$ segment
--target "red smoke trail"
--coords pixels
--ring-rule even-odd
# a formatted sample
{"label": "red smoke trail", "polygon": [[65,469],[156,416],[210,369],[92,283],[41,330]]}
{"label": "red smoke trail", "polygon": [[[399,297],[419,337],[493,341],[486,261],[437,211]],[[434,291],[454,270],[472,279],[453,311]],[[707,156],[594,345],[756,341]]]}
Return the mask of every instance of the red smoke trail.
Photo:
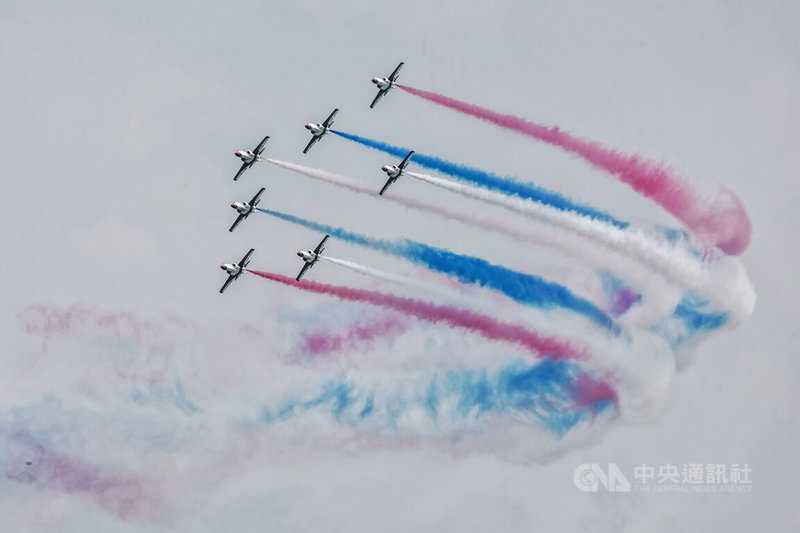
{"label": "red smoke trail", "polygon": [[744,251],[749,244],[751,232],[751,223],[743,206],[735,193],[727,189],[720,189],[714,198],[703,197],[700,193],[661,165],[605,147],[598,143],[576,137],[555,126],[545,126],[533,123],[512,115],[498,113],[494,111],[431,92],[397,84],[402,89],[419,97],[532,137],[563,149],[582,158],[594,166],[610,173],[645,197],[651,198],[687,226],[697,238],[707,245],[716,246],[726,253],[736,255]]}
{"label": "red smoke trail", "polygon": [[299,282],[292,278],[273,273],[247,270],[251,273],[286,285],[321,294],[330,295],[344,300],[363,302],[396,310],[415,317],[435,323],[446,323],[453,327],[463,328],[478,334],[488,339],[510,342],[524,347],[538,355],[550,357],[554,359],[567,358],[580,358],[584,355],[583,350],[573,347],[567,342],[551,337],[546,337],[535,333],[524,327],[498,321],[486,315],[447,306],[441,306],[418,300],[372,291],[331,285],[308,281]]}

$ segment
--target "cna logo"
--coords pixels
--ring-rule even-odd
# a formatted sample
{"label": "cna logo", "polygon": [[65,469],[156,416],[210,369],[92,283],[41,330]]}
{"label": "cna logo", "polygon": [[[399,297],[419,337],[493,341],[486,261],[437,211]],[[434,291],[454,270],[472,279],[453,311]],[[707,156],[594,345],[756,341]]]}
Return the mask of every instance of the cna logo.
{"label": "cna logo", "polygon": [[583,492],[598,492],[601,485],[609,492],[631,492],[631,485],[616,464],[609,463],[606,471],[598,464],[581,464],[575,470],[573,476],[573,480],[576,487]]}

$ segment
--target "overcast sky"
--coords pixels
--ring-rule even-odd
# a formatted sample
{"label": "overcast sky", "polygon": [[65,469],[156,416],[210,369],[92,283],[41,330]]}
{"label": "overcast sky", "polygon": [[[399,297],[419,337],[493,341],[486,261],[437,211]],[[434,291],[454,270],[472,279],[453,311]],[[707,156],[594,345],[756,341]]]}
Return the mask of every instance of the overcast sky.
{"label": "overcast sky", "polygon": [[[0,443],[0,511],[12,531],[422,530],[683,531],[794,530],[800,525],[796,501],[798,418],[797,264],[797,152],[800,117],[800,6],[792,2],[324,2],[314,0],[290,3],[104,2],[3,2],[0,6],[0,152],[4,181],[2,292]],[[233,183],[240,162],[232,154],[272,135],[264,155],[345,174],[380,188],[386,156],[330,135],[302,155],[309,134],[302,126],[340,108],[336,127],[556,189],[624,219],[678,226],[661,208],[597,171],[553,148],[393,90],[372,110],[373,76],[387,76],[400,60],[406,62],[399,81],[565,129],[625,151],[664,161],[689,182],[730,187],[742,200],[754,225],[751,245],[741,258],[759,297],[753,316],[737,329],[717,332],[679,356],[688,362],[675,378],[663,413],[644,422],[617,421],[561,442],[532,432],[525,461],[504,448],[503,440],[527,439],[529,434],[489,435],[466,448],[413,438],[367,442],[314,419],[273,432],[251,424],[265,395],[276,398],[312,380],[349,373],[392,378],[386,358],[403,356],[398,370],[409,376],[426,373],[426,354],[477,362],[489,352],[512,360],[514,349],[354,304],[343,304],[244,275],[222,297],[217,292],[225,278],[218,266],[256,248],[251,267],[294,276],[300,266],[294,251],[316,245],[319,234],[256,213],[231,234],[232,201],[245,201],[264,185],[263,206],[382,237],[407,237],[490,259],[527,272],[574,281],[576,291],[584,290],[589,268],[533,246],[344,191],[261,162]],[[749,463],[754,488],[747,494],[588,494],[575,489],[572,472],[582,463],[615,463],[629,473],[638,464]],[[308,328],[333,328],[378,318],[394,321],[387,338],[367,342],[318,367],[288,362]],[[47,485],[25,483],[18,462],[31,448],[79,462],[78,470]],[[347,243],[331,242],[329,254],[435,282],[441,279]],[[502,213],[418,182],[401,179],[392,187],[446,205]],[[311,271],[317,281],[404,292],[325,263]],[[81,308],[81,318],[47,329],[34,305],[62,311]],[[138,495],[133,511],[118,500],[129,489]],[[24,422],[38,445],[12,432]],[[524,310],[522,317],[547,325],[550,319]],[[97,316],[125,316],[110,329]],[[167,375],[165,390],[151,387]]]}

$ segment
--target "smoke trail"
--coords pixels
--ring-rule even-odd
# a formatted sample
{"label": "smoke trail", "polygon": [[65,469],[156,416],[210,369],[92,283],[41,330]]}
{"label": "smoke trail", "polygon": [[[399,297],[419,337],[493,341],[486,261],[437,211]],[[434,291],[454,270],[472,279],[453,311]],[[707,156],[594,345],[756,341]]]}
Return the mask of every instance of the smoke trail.
{"label": "smoke trail", "polygon": [[[678,248],[658,246],[646,235],[633,229],[623,231],[596,221],[493,192],[472,188],[430,176],[425,176],[451,187],[474,190],[485,196],[494,198],[497,205],[514,205],[516,212],[530,216],[536,212],[546,216],[532,219],[541,223],[540,228],[528,221],[524,227],[491,217],[482,217],[476,213],[447,208],[412,197],[395,193],[382,197],[408,208],[432,212],[449,219],[482,229],[504,234],[516,239],[548,246],[565,253],[588,260],[597,267],[611,270],[630,282],[646,303],[638,320],[648,322],[652,320],[651,315],[661,315],[662,311],[671,312],[674,306],[671,302],[676,296],[673,289],[664,285],[652,275],[655,270],[664,279],[680,287],[689,287],[708,297],[714,305],[731,310],[739,320],[749,316],[755,304],[754,291],[741,264],[732,259],[721,259],[713,266],[718,271],[716,279],[708,267],[682,253],[674,254]],[[295,172],[363,194],[375,195],[374,190],[346,177],[318,169],[272,159],[266,161]]]}
{"label": "smoke trail", "polygon": [[[197,356],[197,347],[205,354],[218,352],[217,341],[230,348],[230,335],[215,339],[220,329],[200,327],[197,333],[198,347],[184,343],[176,355],[202,364],[181,369],[171,364],[171,371],[200,386],[193,389],[212,387],[214,391],[195,399],[201,408],[189,413],[159,406],[142,419],[142,403],[134,395],[124,394],[114,397],[122,401],[99,418],[95,407],[66,410],[58,399],[15,410],[12,418],[21,421],[60,420],[53,433],[52,423],[44,436],[41,423],[34,425],[36,443],[61,442],[62,431],[83,433],[88,429],[107,426],[110,418],[125,432],[108,436],[119,438],[128,446],[145,444],[147,451],[174,447],[183,451],[192,449],[193,435],[200,439],[204,448],[209,445],[206,424],[219,429],[218,409],[234,409],[229,418],[233,421],[252,417],[236,398],[253,408],[253,400],[265,407],[262,419],[291,418],[313,408],[320,414],[329,414],[335,438],[350,429],[360,430],[359,437],[390,437],[388,444],[394,448],[403,436],[439,440],[450,450],[453,438],[460,441],[473,450],[475,437],[482,441],[504,428],[537,426],[542,422],[559,436],[578,423],[605,411],[612,417],[619,415],[622,402],[614,385],[619,376],[595,368],[589,363],[547,357],[534,362],[521,360],[516,353],[500,348],[493,354],[482,353],[476,358],[438,359],[426,349],[421,364],[398,366],[398,353],[387,354],[389,364],[361,364],[351,368],[336,364],[269,366],[269,374],[280,372],[283,379],[264,389],[264,374],[253,375],[249,366],[231,363],[245,361],[255,354],[263,354],[263,337],[254,338],[233,350],[223,366],[209,366],[210,358]],[[99,360],[80,360],[84,368],[107,365],[106,347],[96,351]],[[220,372],[221,368],[238,368],[239,379],[230,380]],[[68,318],[72,313],[49,310],[46,320]],[[313,415],[313,430],[325,430],[323,418]],[[279,328],[308,322],[295,316]],[[106,392],[119,393],[119,383],[113,380]],[[97,315],[87,311],[84,322],[95,322]],[[85,333],[68,326],[65,336]],[[106,382],[106,376],[95,371],[92,378]],[[139,323],[159,324],[126,314]],[[316,397],[318,405],[299,406]],[[359,332],[359,338],[372,338],[370,332]],[[230,386],[230,390],[220,390],[220,380]],[[0,438],[3,434],[4,420],[0,413]],[[295,406],[293,412],[273,406]],[[476,366],[463,366],[471,359]],[[0,459],[4,451],[0,439]],[[61,353],[62,345],[53,350]],[[326,444],[335,447],[338,441]],[[242,338],[232,330],[236,339]]]}
{"label": "smoke trail", "polygon": [[[523,229],[496,218],[482,216],[474,212],[452,209],[441,206],[410,196],[406,196],[393,191],[391,195],[382,198],[400,205],[406,208],[431,212],[448,219],[457,221],[474,227],[507,235],[513,238],[546,245],[556,249],[580,254],[583,249],[582,243],[569,243],[569,238],[555,232],[533,231],[529,228]],[[376,196],[379,189],[365,186],[347,177],[322,170],[273,159],[266,159],[268,162],[297,173],[359,193],[371,196]]]}
{"label": "smoke trail", "polygon": [[[649,329],[657,334],[667,342],[672,350],[676,350],[691,340],[696,339],[701,334],[717,330],[728,324],[730,318],[729,313],[712,308],[709,303],[691,292],[686,292],[676,306],[673,313],[669,316],[663,318]],[[599,276],[608,304],[610,313],[616,317],[623,313],[641,298],[620,280],[607,271],[600,271]]]}
{"label": "smoke trail", "polygon": [[437,374],[410,387],[387,394],[384,386],[364,385],[344,378],[330,380],[317,390],[290,398],[263,412],[262,421],[268,424],[299,417],[310,411],[329,410],[339,423],[356,426],[374,425],[401,428],[411,419],[416,426],[450,427],[457,432],[463,431],[465,423],[473,431],[483,423],[497,424],[499,420],[541,423],[558,436],[563,436],[579,422],[610,408],[617,408],[617,394],[610,385],[589,375],[572,361],[545,359],[532,364],[514,362],[492,372],[485,369],[459,369]]}
{"label": "smoke trail", "polygon": [[457,183],[433,176],[408,171],[404,174],[471,198],[477,199],[563,227],[638,261],[656,271],[672,282],[684,287],[688,287],[710,296],[715,302],[727,309],[737,308],[736,314],[747,315],[752,311],[752,298],[731,291],[729,287],[714,280],[698,261],[690,256],[681,248],[661,244],[648,238],[641,232],[632,229],[624,230],[584,217],[577,216],[534,203]]}
{"label": "smoke trail", "polygon": [[378,337],[390,336],[396,336],[404,333],[408,327],[408,319],[399,314],[391,313],[386,316],[365,322],[357,322],[349,326],[333,328],[320,329],[303,333],[302,345],[295,351],[316,356],[326,355],[336,352],[355,350],[360,343],[370,343]]}
{"label": "smoke trail", "polygon": [[520,303],[546,309],[557,307],[571,310],[584,316],[601,326],[618,333],[618,328],[608,316],[590,302],[573,294],[570,290],[562,285],[544,280],[539,277],[512,270],[469,255],[462,255],[407,239],[397,240],[378,239],[280,212],[256,208],[259,211],[322,233],[329,234],[342,240],[388,253],[426,267],[432,270],[450,275],[465,283],[475,283],[498,291]]}
{"label": "smoke trail", "polygon": [[[576,253],[580,251],[583,246],[574,243],[570,246],[564,242],[564,234],[558,235],[551,232],[526,231],[508,224],[504,221],[487,217],[482,217],[474,212],[461,211],[450,209],[413,197],[393,192],[392,195],[381,197],[410,209],[415,209],[435,213],[445,218],[483,229],[505,234],[514,238],[547,245],[560,250]],[[346,177],[322,170],[268,158],[268,162],[315,179],[339,186],[358,193],[376,196],[378,189],[365,186]],[[502,196],[490,191],[483,191],[487,194]]]}
{"label": "smoke trail", "polygon": [[[17,527],[12,519],[12,530],[27,530],[43,516],[51,523],[87,508],[110,516],[91,516],[94,525],[124,520],[115,526],[174,527],[191,514],[197,502],[213,500],[223,482],[246,485],[251,464],[273,457],[275,449],[305,457],[310,449],[359,451],[439,447],[443,453],[488,453],[521,461],[543,461],[587,442],[624,414],[626,390],[617,391],[617,375],[596,370],[591,364],[559,359],[529,360],[512,345],[471,353],[467,342],[456,358],[447,349],[439,353],[418,336],[410,336],[362,361],[311,359],[302,364],[286,364],[277,332],[303,329],[314,316],[338,323],[341,318],[316,307],[299,315],[279,304],[268,334],[243,334],[252,324],[227,321],[218,315],[202,324],[189,317],[142,317],[128,312],[36,306],[20,314],[18,332],[24,337],[50,337],[47,361],[28,372],[22,388],[1,386],[5,407],[0,412],[0,461],[3,465],[6,496],[22,503],[29,527]],[[163,382],[185,384],[176,388],[197,409],[172,408],[161,400],[157,391],[119,377],[111,360],[122,352],[134,357],[142,375],[166,371]],[[5,368],[28,361],[32,346],[6,353]],[[331,307],[364,310],[373,318],[378,307],[332,303]],[[284,416],[269,423],[270,414]],[[319,399],[317,408],[308,402]]]}
{"label": "smoke trail", "polygon": [[[453,163],[436,157],[415,152],[410,161],[423,167],[441,172],[476,185],[544,204],[560,210],[572,212],[608,223],[623,229],[629,226],[628,222],[621,221],[609,214],[589,206],[579,204],[557,193],[530,184],[522,183],[512,178],[499,176],[479,169]],[[410,152],[408,148],[394,146],[389,144],[364,137],[335,130],[330,130],[335,134],[368,147],[377,149],[400,158],[404,157]]]}
{"label": "smoke trail", "polygon": [[322,259],[359,273],[379,279],[402,285],[424,290],[429,293],[433,292],[438,293],[447,294],[438,287],[431,286],[403,276],[386,272],[350,261],[344,260],[329,256],[321,256]]}
{"label": "smoke trail", "polygon": [[441,306],[422,301],[373,291],[323,284],[306,280],[299,282],[291,278],[277,274],[247,269],[247,271],[267,279],[312,292],[333,296],[344,300],[368,303],[396,310],[433,323],[443,323],[477,333],[487,339],[509,342],[523,347],[535,354],[555,358],[581,358],[585,355],[582,349],[576,347],[564,340],[540,335],[522,326],[504,323],[482,314],[447,306]]}
{"label": "smoke trail", "polygon": [[592,165],[614,176],[644,196],[652,199],[681,221],[705,244],[716,246],[726,253],[735,255],[743,252],[749,244],[751,232],[751,223],[741,202],[734,192],[724,188],[719,190],[714,198],[707,198],[662,166],[643,159],[636,155],[629,156],[603,146],[598,143],[576,137],[555,126],[545,126],[533,123],[512,115],[503,114],[434,93],[398,84],[401,89],[427,100],[529,136],[558,147],[580,157]]}
{"label": "smoke trail", "polygon": [[82,494],[90,497],[100,506],[125,521],[145,520],[155,522],[164,511],[160,497],[154,493],[155,487],[146,485],[143,480],[132,476],[115,474],[76,458],[52,450],[37,441],[27,428],[16,426],[7,436],[0,432],[3,437],[13,443],[17,449],[14,460],[8,461],[5,476],[7,480],[67,494]]}
{"label": "smoke trail", "polygon": [[688,291],[677,306],[673,315],[666,318],[656,325],[652,329],[668,342],[673,350],[677,349],[684,345],[691,340],[696,339],[698,335],[720,329],[728,323],[730,318],[728,313],[711,308],[706,301],[692,293]]}

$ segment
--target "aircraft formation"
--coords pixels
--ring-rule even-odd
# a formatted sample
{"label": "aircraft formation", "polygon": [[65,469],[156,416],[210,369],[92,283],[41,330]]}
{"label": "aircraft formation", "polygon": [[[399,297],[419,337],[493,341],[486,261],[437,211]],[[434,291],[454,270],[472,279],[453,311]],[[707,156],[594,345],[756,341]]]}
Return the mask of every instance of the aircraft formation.
{"label": "aircraft formation", "polygon": [[[549,248],[592,268],[592,282],[575,291],[564,284],[478,257],[412,240],[378,238],[286,213],[257,207],[265,189],[261,188],[249,201],[231,203],[238,215],[229,232],[255,211],[310,229],[323,236],[315,248],[296,252],[302,263],[296,278],[247,268],[253,248],[237,263],[220,265],[228,277],[220,293],[245,272],[304,291],[377,306],[433,323],[459,328],[488,340],[508,342],[535,355],[540,361],[525,370],[526,407],[513,406],[513,412],[532,413],[560,436],[585,416],[593,420],[602,409],[619,415],[620,392],[634,396],[663,384],[664,349],[678,350],[694,337],[744,321],[752,312],[756,295],[743,267],[731,257],[745,249],[750,239],[750,222],[742,205],[731,191],[721,191],[715,200],[665,167],[579,137],[556,126],[549,126],[397,82],[402,62],[386,77],[371,78],[378,91],[369,105],[372,109],[392,88],[558,148],[626,184],[682,221],[687,230],[655,225],[638,227],[601,209],[531,183],[333,128],[339,109],[335,108],[323,121],[304,124],[311,137],[302,150],[304,154],[329,133],[396,158],[380,168],[387,175],[380,189],[332,172],[262,156],[268,135],[253,149],[234,152],[243,163],[233,180],[259,160],[356,193],[382,197],[407,209],[432,214],[519,241]],[[581,320],[592,327],[575,330],[569,321],[566,336],[560,330],[540,332],[526,324],[496,318],[492,313],[439,303],[426,296],[447,288],[329,256],[324,250],[329,238],[369,248],[446,276],[455,281],[493,291],[524,307],[565,313],[564,318]],[[309,271],[320,259],[365,275],[425,291],[426,297],[418,298],[381,291],[309,281]],[[455,205],[444,205],[388,190],[402,175],[523,217],[497,217]],[[521,398],[518,385],[504,390],[508,366],[491,386],[482,380],[480,397],[500,398],[499,404],[490,407],[482,400],[479,408],[505,414],[506,398]],[[554,362],[566,365],[562,380],[551,372]],[[543,388],[528,378],[543,369]],[[652,350],[642,349],[641,338],[653,339]],[[424,168],[447,177],[417,171]],[[552,421],[547,423],[540,413],[548,413]],[[652,362],[641,365],[648,352]],[[585,369],[578,361],[591,360]]]}
{"label": "aircraft formation", "polygon": [[[270,136],[266,135],[253,149],[239,150],[235,151],[234,155],[242,160],[242,165],[233,177],[233,181],[238,181],[245,171],[257,162],[263,159],[261,155]],[[313,135],[302,151],[305,155],[313,145],[329,133],[335,117],[339,110],[336,107],[322,123],[307,123],[304,127]],[[223,293],[231,283],[240,277],[245,271],[255,249],[251,249],[238,263],[224,263],[219,267],[228,274],[228,278],[218,292]],[[262,187],[248,202],[232,202],[231,207],[239,214],[229,230],[231,232],[255,210],[265,189]],[[314,250],[298,251],[297,255],[305,262],[295,280],[300,281],[307,271],[319,261],[329,235],[325,235]],[[372,78],[372,82],[378,87],[378,92],[369,107],[374,108],[375,104],[394,87],[400,70],[405,63],[401,62],[388,77]],[[403,174],[414,152],[410,151],[399,164],[382,166],[382,170],[388,175],[388,179],[378,194],[383,195],[389,187],[393,183]]]}

